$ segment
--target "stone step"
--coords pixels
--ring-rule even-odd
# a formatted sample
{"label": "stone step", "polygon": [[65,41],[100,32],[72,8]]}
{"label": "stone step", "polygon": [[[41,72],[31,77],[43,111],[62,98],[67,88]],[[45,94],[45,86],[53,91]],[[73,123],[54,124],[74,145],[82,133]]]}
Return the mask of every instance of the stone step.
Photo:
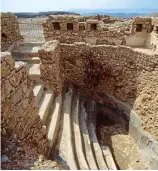
{"label": "stone step", "polygon": [[21,44],[20,46],[12,51],[12,56],[17,57],[32,57],[37,56],[38,57],[39,56],[38,51],[40,48],[40,46],[29,46]]}
{"label": "stone step", "polygon": [[90,138],[92,145],[94,153],[94,155],[96,159],[99,169],[100,170],[108,170],[108,168],[106,164],[103,156],[102,151],[101,149],[95,133],[94,131],[94,127],[93,123],[89,123],[89,132]]}
{"label": "stone step", "polygon": [[33,90],[36,101],[37,104],[39,104],[41,97],[43,93],[44,88],[44,84],[42,83],[37,83],[36,85],[35,83]]}
{"label": "stone step", "polygon": [[46,126],[48,129],[48,134],[49,144],[51,148],[52,148],[55,142],[57,135],[58,135],[59,125],[60,120],[61,116],[62,101],[62,97],[63,96],[59,95],[58,96],[54,98],[53,106],[51,112],[50,110],[50,114],[47,120],[48,120],[48,124]]}
{"label": "stone step", "polygon": [[61,138],[59,146],[59,158],[61,158],[66,162],[70,169],[71,170],[76,170],[78,169],[76,163],[74,151],[72,139],[72,135],[71,120],[71,110],[72,96],[73,92],[71,88],[69,88],[68,92],[66,92],[64,96],[64,100],[62,112],[63,118],[63,126]]}
{"label": "stone step", "polygon": [[89,170],[89,169],[86,159],[84,155],[82,140],[80,129],[79,122],[79,100],[76,94],[74,94],[72,106],[72,116],[73,130],[74,144],[76,153],[76,157],[79,165],[79,169],[82,170]]}
{"label": "stone step", "polygon": [[40,81],[40,64],[29,64],[27,65],[29,69],[29,75],[32,79],[32,80],[36,81]]}
{"label": "stone step", "polygon": [[44,92],[39,104],[39,114],[40,118],[44,123],[45,125],[46,121],[49,111],[51,103],[52,104],[54,96],[54,92],[51,90],[48,90],[44,91]]}
{"label": "stone step", "polygon": [[104,159],[105,159],[109,170],[117,170],[117,168],[113,158],[110,150],[109,147],[105,146],[102,145],[101,148],[103,153]]}
{"label": "stone step", "polygon": [[92,122],[92,117],[95,113],[95,105],[94,101],[91,101],[88,105],[88,110],[87,108],[88,114],[88,128],[90,139],[94,153],[95,158],[98,166],[99,170],[108,170],[108,168],[106,164],[103,156],[102,151],[97,138],[94,125]]}
{"label": "stone step", "polygon": [[27,41],[24,42],[20,45],[25,46],[33,46],[31,47],[36,46],[40,46],[44,45],[45,42],[25,42]]}
{"label": "stone step", "polygon": [[35,50],[29,50],[31,51],[27,50],[19,50],[15,51],[15,50],[11,52],[13,57],[21,57],[19,58],[24,57],[32,57],[36,56],[39,57],[38,50],[37,49]]}
{"label": "stone step", "polygon": [[83,138],[83,142],[85,151],[85,155],[90,169],[93,170],[98,170],[98,168],[94,157],[93,152],[91,145],[91,143],[88,130],[87,125],[87,114],[86,109],[84,105],[86,104],[85,101],[82,100],[81,103],[81,112],[79,118],[80,116],[80,123],[81,133]]}
{"label": "stone step", "polygon": [[15,61],[21,61],[26,62],[30,64],[39,64],[40,62],[40,58],[38,57],[15,57],[17,56],[13,57]]}

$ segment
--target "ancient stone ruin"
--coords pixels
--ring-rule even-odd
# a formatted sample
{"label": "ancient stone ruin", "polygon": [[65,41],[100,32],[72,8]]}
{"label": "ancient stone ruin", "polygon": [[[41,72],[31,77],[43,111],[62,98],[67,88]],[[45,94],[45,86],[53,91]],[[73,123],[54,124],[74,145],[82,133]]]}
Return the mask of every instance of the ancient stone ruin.
{"label": "ancient stone ruin", "polygon": [[[30,38],[26,40],[27,36],[20,26],[20,21],[11,13],[2,13],[2,28],[1,79],[2,137],[9,138],[14,138],[21,143],[24,143],[31,148],[36,150],[39,154],[43,154],[46,158],[57,162],[62,169],[100,170],[133,169],[158,169],[158,91],[158,18],[137,17],[127,21],[123,21],[107,16],[93,16],[89,17],[73,16],[51,16],[41,23],[44,41],[39,41],[38,36],[36,42]],[[29,29],[30,35],[33,35],[36,29]],[[38,27],[40,25],[30,21],[27,25],[31,24]],[[14,26],[10,30],[10,25]]]}
{"label": "ancient stone ruin", "polygon": [[2,26],[1,31],[1,50],[4,51],[11,51],[18,43],[22,38],[20,34],[20,32],[18,22],[16,17],[11,13],[1,13],[1,28]]}
{"label": "ancient stone ruin", "polygon": [[137,17],[132,20],[125,23],[119,22],[115,24],[115,23],[110,24],[103,18],[102,20],[90,19],[85,20],[83,17],[75,16],[77,17],[71,16],[50,16],[43,24],[44,31],[44,35],[47,42],[48,41],[54,39],[56,39],[63,43],[85,42],[92,44],[96,44],[99,45],[103,44],[112,45],[124,45],[134,47],[144,47],[152,49],[156,51],[157,51],[157,25],[158,23],[157,18],[145,18]]}

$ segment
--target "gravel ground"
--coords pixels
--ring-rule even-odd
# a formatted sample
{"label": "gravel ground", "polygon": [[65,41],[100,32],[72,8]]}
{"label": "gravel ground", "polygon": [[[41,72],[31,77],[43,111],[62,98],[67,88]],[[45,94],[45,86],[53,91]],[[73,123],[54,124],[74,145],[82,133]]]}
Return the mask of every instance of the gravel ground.
{"label": "gravel ground", "polygon": [[61,170],[60,166],[58,165],[56,161],[48,160],[43,156],[38,154],[37,150],[34,148],[32,148],[28,145],[22,142],[21,142],[15,138],[10,139],[7,137],[2,136],[2,141],[1,146],[2,144],[1,157],[1,169],[4,170],[45,170]]}

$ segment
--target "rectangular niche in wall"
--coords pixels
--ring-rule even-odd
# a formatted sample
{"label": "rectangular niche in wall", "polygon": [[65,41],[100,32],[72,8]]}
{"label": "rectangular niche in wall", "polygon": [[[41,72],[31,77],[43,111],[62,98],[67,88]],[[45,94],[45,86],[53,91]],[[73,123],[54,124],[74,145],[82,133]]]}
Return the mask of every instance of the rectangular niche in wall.
{"label": "rectangular niche in wall", "polygon": [[91,24],[91,30],[97,30],[97,25],[98,24],[95,23]]}
{"label": "rectangular niche in wall", "polygon": [[81,31],[85,30],[85,25],[83,24],[81,25],[79,25],[79,30]]}
{"label": "rectangular niche in wall", "polygon": [[67,30],[73,30],[73,23],[67,23]]}
{"label": "rectangular niche in wall", "polygon": [[156,34],[158,34],[158,26],[156,26]]}
{"label": "rectangular niche in wall", "polygon": [[154,25],[151,25],[150,32],[149,30],[150,34],[154,29]]}
{"label": "rectangular niche in wall", "polygon": [[54,31],[55,30],[60,30],[60,23],[58,22],[53,22]]}
{"label": "rectangular niche in wall", "polygon": [[137,24],[136,27],[136,32],[142,32],[143,28],[143,24]]}

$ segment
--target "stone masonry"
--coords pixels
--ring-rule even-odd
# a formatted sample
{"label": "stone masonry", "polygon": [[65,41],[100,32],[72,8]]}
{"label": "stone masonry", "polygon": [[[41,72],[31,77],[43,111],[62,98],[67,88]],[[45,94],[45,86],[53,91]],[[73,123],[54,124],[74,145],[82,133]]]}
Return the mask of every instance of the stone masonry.
{"label": "stone masonry", "polygon": [[25,142],[28,143],[36,148],[41,153],[47,155],[49,150],[48,145],[47,136],[47,132],[45,128],[42,123],[38,114],[38,110],[35,99],[33,94],[32,81],[28,75],[28,70],[26,66],[25,66],[23,62],[19,62],[15,63],[12,57],[9,52],[3,52],[1,56],[1,78],[2,76],[1,84],[2,82],[1,89],[1,112],[2,134],[4,130],[9,134],[12,136],[16,135],[16,137],[20,140]]}
{"label": "stone masonry", "polygon": [[136,110],[140,116],[143,122],[144,129],[148,131],[157,138],[158,136],[157,132],[158,126],[158,117],[157,112],[158,110],[156,100],[158,97],[157,88],[158,90],[158,55],[145,54],[145,53],[136,51],[131,48],[123,46],[99,45],[92,45],[83,43],[67,44],[61,44],[57,41],[50,41],[43,46],[39,52],[39,54],[41,61],[41,77],[49,88],[54,88],[60,92],[65,82],[66,83],[72,83],[78,87],[80,91],[86,92],[88,96],[89,95],[96,99],[97,94],[104,93],[111,95],[124,102],[126,102],[132,106],[134,110]]}
{"label": "stone masonry", "polygon": [[1,51],[12,51],[10,50],[14,48],[13,47],[17,45],[18,47],[18,42],[22,39],[22,35],[21,37],[20,32],[17,18],[16,17],[16,16],[11,13],[1,13]]}
{"label": "stone masonry", "polygon": [[157,30],[158,24],[157,25],[158,18],[149,18],[137,17],[133,19],[126,23],[124,22],[118,24],[114,22],[115,23],[108,24],[112,21],[107,17],[104,19],[107,21],[102,20],[97,17],[87,18],[71,16],[55,16],[51,15],[46,21],[43,25],[44,34],[46,41],[54,40],[58,40],[62,43],[68,43],[70,44],[76,42],[85,42],[89,43],[94,44],[120,45],[125,45],[133,47],[133,46],[138,47],[146,47],[155,51],[157,50],[158,36]]}
{"label": "stone masonry", "polygon": [[[120,30],[120,32],[115,29],[109,31],[104,29],[104,23],[105,22],[94,19],[88,19],[85,21],[78,21],[81,19],[71,16],[49,16],[49,18],[43,25],[45,39],[48,41],[49,40],[56,39],[61,41],[59,42],[68,43],[72,43],[81,41],[83,42],[87,42],[89,39],[93,41],[93,38],[97,37],[97,40],[100,40],[105,39],[110,37],[113,39],[118,39],[119,44],[121,44],[124,39],[124,35],[128,35],[131,33],[129,32],[125,32],[124,30]],[[72,26],[69,30],[68,25],[69,24],[73,25]],[[58,27],[55,26],[59,25],[58,26]]]}

